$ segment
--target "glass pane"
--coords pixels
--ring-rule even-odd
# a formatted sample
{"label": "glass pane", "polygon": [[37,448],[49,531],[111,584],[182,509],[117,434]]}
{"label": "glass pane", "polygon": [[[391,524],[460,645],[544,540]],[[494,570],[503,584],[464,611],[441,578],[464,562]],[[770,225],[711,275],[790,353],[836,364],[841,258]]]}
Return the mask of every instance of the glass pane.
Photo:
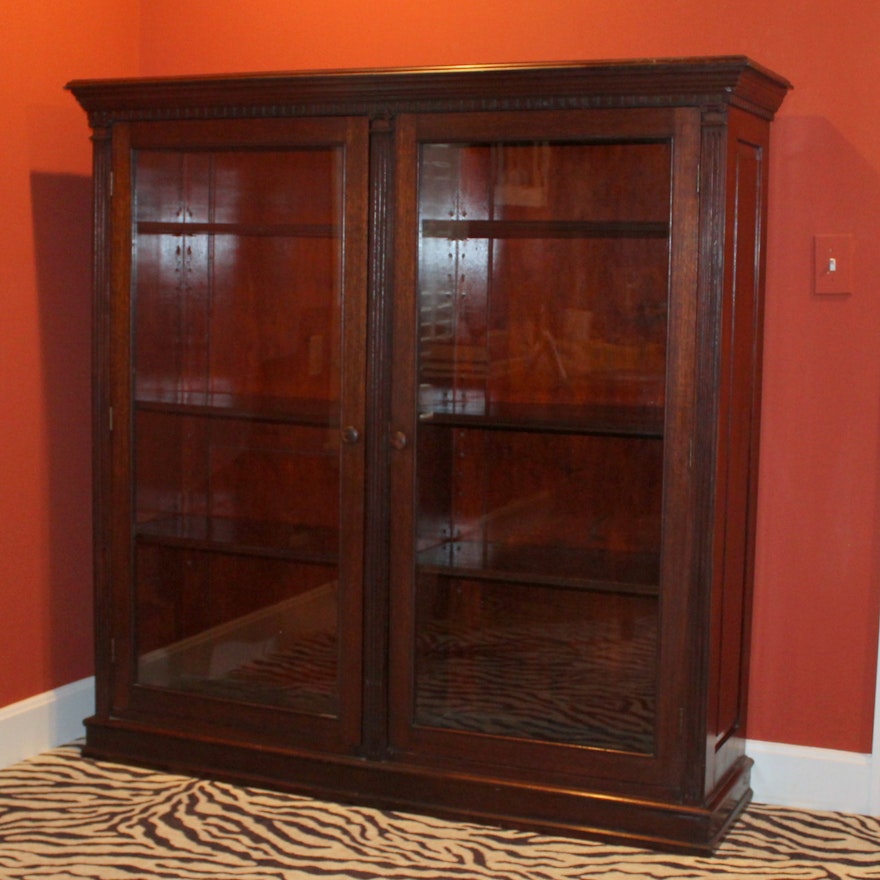
{"label": "glass pane", "polygon": [[416,722],[423,725],[592,746],[651,752],[654,720],[659,568],[661,443],[653,439],[468,429],[450,430],[438,425],[423,425],[420,432],[419,535],[416,659]]}
{"label": "glass pane", "polygon": [[651,438],[646,439],[472,428],[450,429],[443,425],[423,424],[419,434],[420,469],[418,474],[419,546],[422,555],[436,555],[438,546],[452,544],[454,554],[492,558],[497,568],[503,552],[524,567],[529,558],[543,558],[532,577],[548,566],[560,569],[547,575],[562,578],[569,564],[583,583],[610,581],[614,585],[639,583],[656,589],[659,576],[658,548],[660,543],[662,442]]}
{"label": "glass pane", "polygon": [[338,714],[336,614],[336,590],[333,567],[217,552],[204,552],[143,542],[137,556],[138,643],[139,647],[138,681],[143,684],[326,715]]}
{"label": "glass pane", "polygon": [[589,404],[662,406],[664,397],[667,290],[670,150],[667,143],[625,143],[621,144],[431,145],[422,146],[420,186],[420,284],[419,288],[422,408],[426,411],[489,412],[537,404],[561,407]]}
{"label": "glass pane", "polygon": [[340,402],[341,150],[331,148],[278,151],[138,152],[136,156],[134,343],[135,350],[134,401],[136,624],[139,681],[144,684],[325,715],[338,714],[339,411]]}
{"label": "glass pane", "polygon": [[[341,156],[336,149],[217,154],[139,153],[136,169],[136,379],[138,395],[169,399],[192,394],[241,396],[251,406],[272,406],[278,399],[339,401],[340,192]],[[232,398],[212,397],[224,405]],[[240,206],[240,217],[233,214],[233,205]]]}
{"label": "glass pane", "polygon": [[594,143],[428,144],[420,152],[419,402],[415,668],[415,722],[420,725],[537,740],[650,753],[654,749],[659,601],[670,191],[670,148],[667,142]]}

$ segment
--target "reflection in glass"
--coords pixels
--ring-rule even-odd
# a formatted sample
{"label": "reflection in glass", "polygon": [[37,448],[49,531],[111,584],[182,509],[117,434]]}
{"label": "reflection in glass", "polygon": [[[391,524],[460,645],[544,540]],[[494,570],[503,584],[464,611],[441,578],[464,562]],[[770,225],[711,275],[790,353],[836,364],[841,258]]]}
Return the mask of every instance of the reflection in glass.
{"label": "reflection in glass", "polygon": [[506,582],[490,583],[424,573],[419,582],[418,633],[416,664],[417,697],[415,715],[417,724],[494,735],[649,753],[653,747],[657,634],[657,598],[648,596],[601,595],[587,591],[548,589]]}

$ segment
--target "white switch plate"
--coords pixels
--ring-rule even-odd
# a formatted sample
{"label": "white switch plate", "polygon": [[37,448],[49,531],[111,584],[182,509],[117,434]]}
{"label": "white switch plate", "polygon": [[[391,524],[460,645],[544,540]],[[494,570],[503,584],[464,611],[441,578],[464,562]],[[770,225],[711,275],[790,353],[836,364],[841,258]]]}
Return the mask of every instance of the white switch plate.
{"label": "white switch plate", "polygon": [[854,236],[850,234],[817,234],[814,238],[814,293],[824,295],[847,295],[853,292],[854,271],[853,267],[854,247]]}

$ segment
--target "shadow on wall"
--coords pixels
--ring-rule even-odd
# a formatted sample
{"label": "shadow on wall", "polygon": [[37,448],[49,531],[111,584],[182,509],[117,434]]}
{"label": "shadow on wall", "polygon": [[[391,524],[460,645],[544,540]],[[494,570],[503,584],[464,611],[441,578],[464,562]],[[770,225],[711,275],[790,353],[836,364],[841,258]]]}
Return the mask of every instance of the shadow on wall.
{"label": "shadow on wall", "polygon": [[91,495],[91,314],[92,184],[89,176],[35,172],[30,176],[40,320],[41,352],[47,445],[46,456],[49,492],[48,528],[49,584],[50,668],[56,687],[93,674],[92,622]]}

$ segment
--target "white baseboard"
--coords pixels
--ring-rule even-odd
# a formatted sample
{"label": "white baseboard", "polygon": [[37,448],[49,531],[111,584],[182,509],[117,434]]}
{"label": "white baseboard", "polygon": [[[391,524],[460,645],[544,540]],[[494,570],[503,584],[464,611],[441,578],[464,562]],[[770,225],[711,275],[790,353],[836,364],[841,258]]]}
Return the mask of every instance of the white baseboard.
{"label": "white baseboard", "polygon": [[[751,774],[755,802],[785,806],[869,814],[880,808],[874,797],[880,765],[871,755],[751,740],[746,745],[747,752],[756,762]],[[84,736],[83,719],[92,714],[94,705],[94,678],[87,678],[0,709],[0,768]]]}
{"label": "white baseboard", "polygon": [[752,772],[752,785],[755,802],[784,806],[865,814],[870,814],[878,807],[873,802],[874,775],[878,772],[877,761],[871,755],[841,751],[751,740],[746,742],[746,752],[755,762]]}
{"label": "white baseboard", "polygon": [[35,696],[7,706],[0,709],[0,768],[4,767],[48,749],[78,739],[84,735],[83,719],[94,713],[94,678],[90,677]]}

